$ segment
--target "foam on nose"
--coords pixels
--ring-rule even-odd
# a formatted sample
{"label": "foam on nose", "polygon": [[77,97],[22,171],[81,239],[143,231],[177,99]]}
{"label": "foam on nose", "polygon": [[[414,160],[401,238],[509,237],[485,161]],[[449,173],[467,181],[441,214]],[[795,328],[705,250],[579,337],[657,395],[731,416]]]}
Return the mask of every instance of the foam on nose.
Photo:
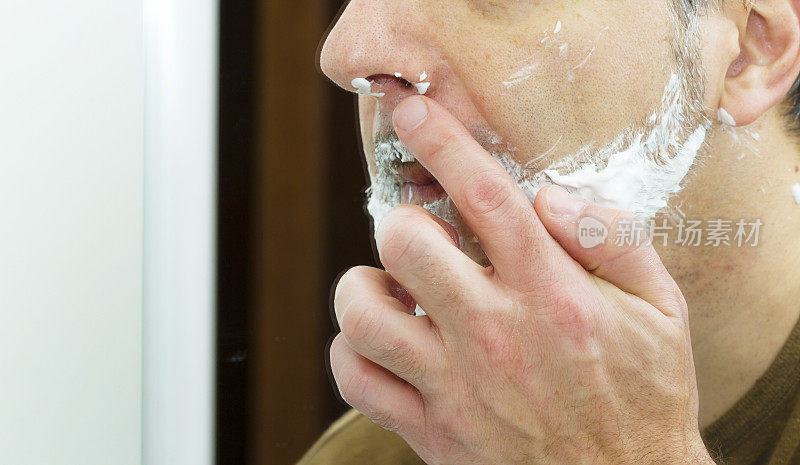
{"label": "foam on nose", "polygon": [[373,93],[371,88],[373,84],[365,78],[356,78],[351,81],[351,85],[355,88],[358,94],[369,95],[377,98],[381,98],[385,96],[385,93]]}
{"label": "foam on nose", "polygon": [[413,84],[417,90],[420,95],[426,94],[432,82],[425,82],[428,77],[427,72],[423,71],[419,78],[419,82]]}

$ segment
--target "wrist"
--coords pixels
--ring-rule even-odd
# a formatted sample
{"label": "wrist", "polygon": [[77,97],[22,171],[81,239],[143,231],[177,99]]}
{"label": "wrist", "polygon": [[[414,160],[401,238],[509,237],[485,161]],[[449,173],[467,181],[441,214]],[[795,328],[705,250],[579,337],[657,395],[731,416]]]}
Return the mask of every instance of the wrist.
{"label": "wrist", "polygon": [[649,460],[644,457],[640,457],[636,462],[637,464],[648,463],[654,465],[718,465],[713,459],[707,449],[698,432],[695,439],[683,441],[676,441],[660,442],[661,446],[655,441],[651,443],[646,456]]}
{"label": "wrist", "polygon": [[698,432],[695,440],[691,444],[689,451],[690,457],[686,459],[684,463],[689,463],[693,465],[717,465],[709,453]]}

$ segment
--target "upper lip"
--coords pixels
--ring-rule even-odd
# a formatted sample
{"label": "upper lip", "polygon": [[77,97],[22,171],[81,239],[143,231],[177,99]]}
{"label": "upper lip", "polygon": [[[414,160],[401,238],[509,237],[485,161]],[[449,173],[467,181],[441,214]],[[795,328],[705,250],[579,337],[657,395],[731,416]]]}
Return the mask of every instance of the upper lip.
{"label": "upper lip", "polygon": [[410,82],[404,79],[384,74],[371,75],[366,79],[372,84],[371,89],[373,93],[382,93],[385,95],[377,101],[381,108],[392,109],[403,99],[409,96],[417,94],[416,90]]}
{"label": "upper lip", "polygon": [[402,180],[406,182],[421,185],[427,185],[436,182],[436,180],[434,176],[418,162],[411,163],[405,163],[397,166],[397,173]]}

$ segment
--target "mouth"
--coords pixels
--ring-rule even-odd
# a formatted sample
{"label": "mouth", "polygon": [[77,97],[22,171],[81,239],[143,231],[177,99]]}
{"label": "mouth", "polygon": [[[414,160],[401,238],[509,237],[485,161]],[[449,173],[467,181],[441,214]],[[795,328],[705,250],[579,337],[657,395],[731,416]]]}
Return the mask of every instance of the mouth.
{"label": "mouth", "polygon": [[396,167],[396,172],[401,181],[401,203],[407,203],[421,204],[434,202],[445,196],[445,191],[433,175],[418,162],[403,163]]}

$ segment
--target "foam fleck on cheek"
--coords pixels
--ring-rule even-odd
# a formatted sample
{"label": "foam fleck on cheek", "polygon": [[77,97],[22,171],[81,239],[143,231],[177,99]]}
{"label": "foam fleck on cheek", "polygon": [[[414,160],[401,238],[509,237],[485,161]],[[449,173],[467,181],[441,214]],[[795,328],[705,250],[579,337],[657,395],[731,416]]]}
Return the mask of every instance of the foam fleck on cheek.
{"label": "foam fleck on cheek", "polygon": [[[532,77],[540,64],[538,60],[544,57],[539,53],[535,53],[525,59],[517,62],[515,71],[502,81],[502,85],[509,89],[523,83]],[[566,42],[560,42],[556,37],[563,27],[562,22],[559,20],[555,25],[551,34],[549,28],[543,32],[544,37],[539,41],[547,51],[557,45],[557,56],[561,58],[566,58],[569,46]]]}
{"label": "foam fleck on cheek", "polygon": [[592,43],[591,47],[588,51],[584,58],[576,65],[571,69],[567,76],[567,80],[570,82],[574,82],[576,78],[576,72],[582,68],[587,63],[593,55],[596,49],[598,43],[601,37],[609,28],[608,26],[601,29],[597,36]]}
{"label": "foam fleck on cheek", "polygon": [[729,126],[736,126],[737,124],[734,118],[723,108],[719,108],[717,112],[717,119],[722,123]]}

